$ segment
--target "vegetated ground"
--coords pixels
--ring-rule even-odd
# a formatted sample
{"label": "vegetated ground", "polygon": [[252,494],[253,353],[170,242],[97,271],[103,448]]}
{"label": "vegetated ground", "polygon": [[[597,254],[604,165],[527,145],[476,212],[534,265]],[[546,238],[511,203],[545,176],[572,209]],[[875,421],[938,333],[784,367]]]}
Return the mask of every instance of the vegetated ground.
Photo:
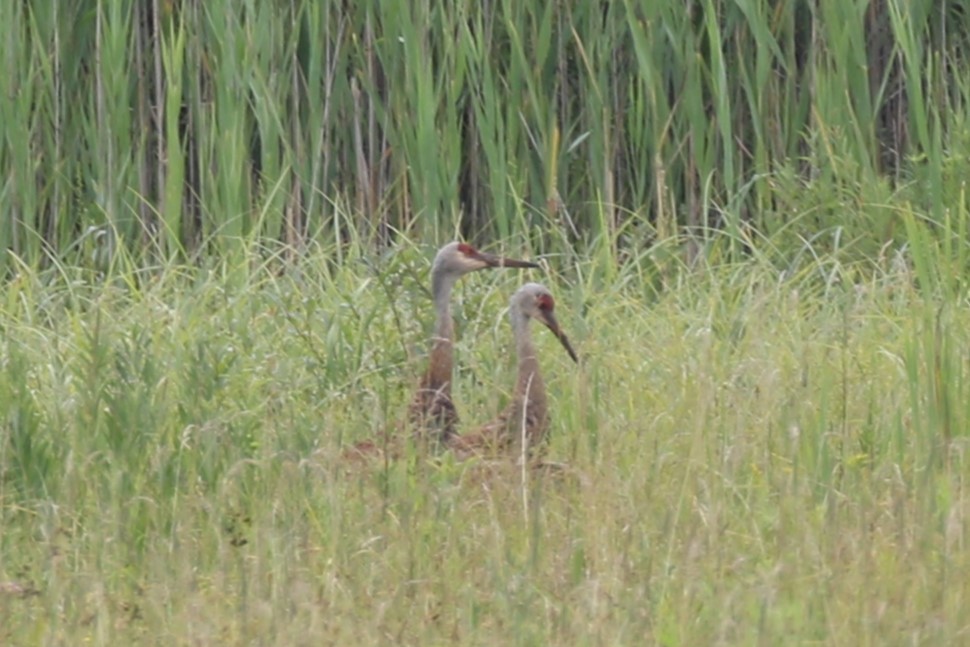
{"label": "vegetated ground", "polygon": [[657,272],[648,255],[607,267],[600,260],[551,262],[543,273],[485,272],[464,279],[455,295],[459,338],[456,400],[467,426],[486,421],[503,406],[515,376],[505,302],[523,280],[541,280],[556,293],[560,320],[583,359],[577,368],[544,330],[535,330],[555,415],[548,457],[567,466],[552,474],[523,474],[516,466],[419,457],[359,466],[340,460],[343,446],[398,428],[421,361],[432,313],[424,284],[431,249],[406,249],[375,264],[352,258],[338,268],[313,253],[286,274],[258,266],[244,282],[178,267],[97,277],[74,270],[43,274],[23,269],[0,292],[2,347],[0,467],[0,643],[7,645],[428,644],[956,644],[970,640],[970,536],[966,429],[970,414],[970,310],[964,298],[938,299],[921,290],[905,252],[859,267],[822,255],[795,273],[782,273],[760,260]]}

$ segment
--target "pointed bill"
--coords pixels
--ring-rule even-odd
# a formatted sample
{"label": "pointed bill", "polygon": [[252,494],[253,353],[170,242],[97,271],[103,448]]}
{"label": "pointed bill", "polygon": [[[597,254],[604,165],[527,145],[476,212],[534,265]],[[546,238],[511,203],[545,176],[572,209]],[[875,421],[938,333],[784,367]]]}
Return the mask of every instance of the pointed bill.
{"label": "pointed bill", "polygon": [[513,259],[475,250],[474,257],[486,264],[486,266],[495,268],[499,267],[512,268],[536,268],[541,267],[535,262]]}
{"label": "pointed bill", "polygon": [[550,310],[541,310],[539,315],[540,321],[550,329],[560,342],[574,362],[579,363],[578,357],[571,345],[568,338],[559,325],[554,313]]}

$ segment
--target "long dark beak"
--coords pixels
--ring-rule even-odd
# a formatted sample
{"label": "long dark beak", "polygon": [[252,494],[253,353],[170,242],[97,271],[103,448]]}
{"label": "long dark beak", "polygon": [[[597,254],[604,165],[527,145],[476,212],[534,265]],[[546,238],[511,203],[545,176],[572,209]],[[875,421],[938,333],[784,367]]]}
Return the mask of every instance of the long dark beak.
{"label": "long dark beak", "polygon": [[533,262],[507,258],[479,251],[476,251],[476,257],[483,262],[489,267],[496,268],[500,267],[511,268],[537,268],[541,266]]}
{"label": "long dark beak", "polygon": [[579,363],[578,357],[571,345],[567,337],[560,327],[556,318],[551,310],[542,310],[540,316],[540,321],[550,329],[560,342],[574,362]]}

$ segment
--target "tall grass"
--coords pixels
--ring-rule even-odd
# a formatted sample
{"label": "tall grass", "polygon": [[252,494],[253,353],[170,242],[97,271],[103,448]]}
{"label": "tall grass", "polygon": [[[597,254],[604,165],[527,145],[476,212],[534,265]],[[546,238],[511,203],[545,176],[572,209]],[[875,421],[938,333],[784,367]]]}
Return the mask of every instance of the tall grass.
{"label": "tall grass", "polygon": [[[352,229],[383,245],[400,232],[435,240],[460,232],[477,239],[527,237],[535,247],[557,252],[596,239],[628,248],[649,237],[653,228],[685,227],[701,244],[710,228],[726,228],[738,242],[749,225],[770,236],[799,218],[779,205],[772,178],[791,174],[810,185],[878,183],[884,172],[893,188],[903,188],[914,166],[927,169],[929,197],[939,192],[943,145],[965,129],[967,15],[956,2],[771,3],[766,0],[595,4],[420,2],[407,5],[292,2],[274,5],[186,2],[26,3],[1,9],[11,37],[4,48],[5,74],[0,109],[5,125],[0,166],[6,179],[0,198],[3,246],[32,263],[70,250],[90,227],[108,226],[138,256],[240,255],[246,238],[282,241],[297,249],[308,244],[345,242]],[[820,227],[845,225],[845,213],[814,214]],[[885,232],[866,224],[876,247],[886,242]]]}
{"label": "tall grass", "polygon": [[[758,259],[669,274],[668,289],[650,290],[637,277],[652,273],[656,248],[626,262],[608,286],[587,283],[610,258],[594,257],[544,277],[559,298],[561,321],[581,350],[583,366],[572,365],[549,335],[536,335],[555,410],[550,457],[569,466],[563,474],[521,482],[518,468],[420,459],[353,469],[339,459],[346,443],[398,428],[419,363],[410,354],[429,323],[423,284],[432,249],[409,247],[376,258],[360,240],[340,266],[328,262],[332,249],[313,250],[297,271],[280,275],[259,248],[245,251],[252,268],[243,284],[195,266],[169,263],[146,281],[115,265],[97,282],[66,266],[40,272],[22,264],[0,298],[4,361],[0,453],[0,596],[5,644],[162,642],[307,644],[323,642],[707,643],[959,641],[966,631],[968,504],[965,451],[970,385],[960,358],[968,349],[965,299],[938,300],[922,287],[925,272],[899,252],[868,270],[819,250],[786,275]],[[456,293],[460,358],[455,394],[468,427],[501,409],[512,384],[504,303],[520,279],[509,272],[467,278]],[[919,252],[930,266],[943,266],[942,248],[927,246]]]}
{"label": "tall grass", "polygon": [[[590,643],[603,644],[960,643],[967,635],[970,502],[966,454],[970,396],[967,286],[970,143],[967,12],[959,2],[770,2],[766,0],[633,3],[410,2],[153,2],[0,3],[5,74],[0,76],[0,239],[4,277],[0,294],[0,644]],[[341,460],[347,443],[398,431],[429,332],[428,270],[435,243],[458,235],[544,262],[527,277],[547,283],[583,361],[574,366],[541,329],[535,335],[554,411],[550,457],[566,466],[558,473],[526,476],[514,466],[411,455],[362,467]],[[513,384],[506,300],[526,276],[507,271],[469,276],[456,289],[456,398],[466,428],[488,420],[508,402]]]}

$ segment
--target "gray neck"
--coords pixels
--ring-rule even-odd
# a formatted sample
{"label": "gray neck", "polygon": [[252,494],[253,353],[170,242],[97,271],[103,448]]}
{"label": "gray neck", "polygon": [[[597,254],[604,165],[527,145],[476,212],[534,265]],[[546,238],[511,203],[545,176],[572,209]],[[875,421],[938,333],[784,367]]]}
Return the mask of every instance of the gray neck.
{"label": "gray neck", "polygon": [[444,341],[450,346],[453,335],[453,322],[450,309],[451,293],[458,277],[452,274],[436,272],[432,276],[432,292],[436,315],[433,347]]}
{"label": "gray neck", "polygon": [[431,345],[428,370],[422,380],[422,387],[446,394],[450,394],[450,386],[452,378],[454,327],[450,307],[450,294],[457,277],[450,275],[443,275],[439,272],[432,272],[432,291],[436,314],[436,318]]}
{"label": "gray neck", "polygon": [[529,405],[544,405],[545,396],[543,383],[539,371],[539,367],[529,325],[529,318],[516,308],[514,306],[510,313],[513,331],[515,337],[518,362],[518,375],[516,393],[524,398],[528,396]]}

